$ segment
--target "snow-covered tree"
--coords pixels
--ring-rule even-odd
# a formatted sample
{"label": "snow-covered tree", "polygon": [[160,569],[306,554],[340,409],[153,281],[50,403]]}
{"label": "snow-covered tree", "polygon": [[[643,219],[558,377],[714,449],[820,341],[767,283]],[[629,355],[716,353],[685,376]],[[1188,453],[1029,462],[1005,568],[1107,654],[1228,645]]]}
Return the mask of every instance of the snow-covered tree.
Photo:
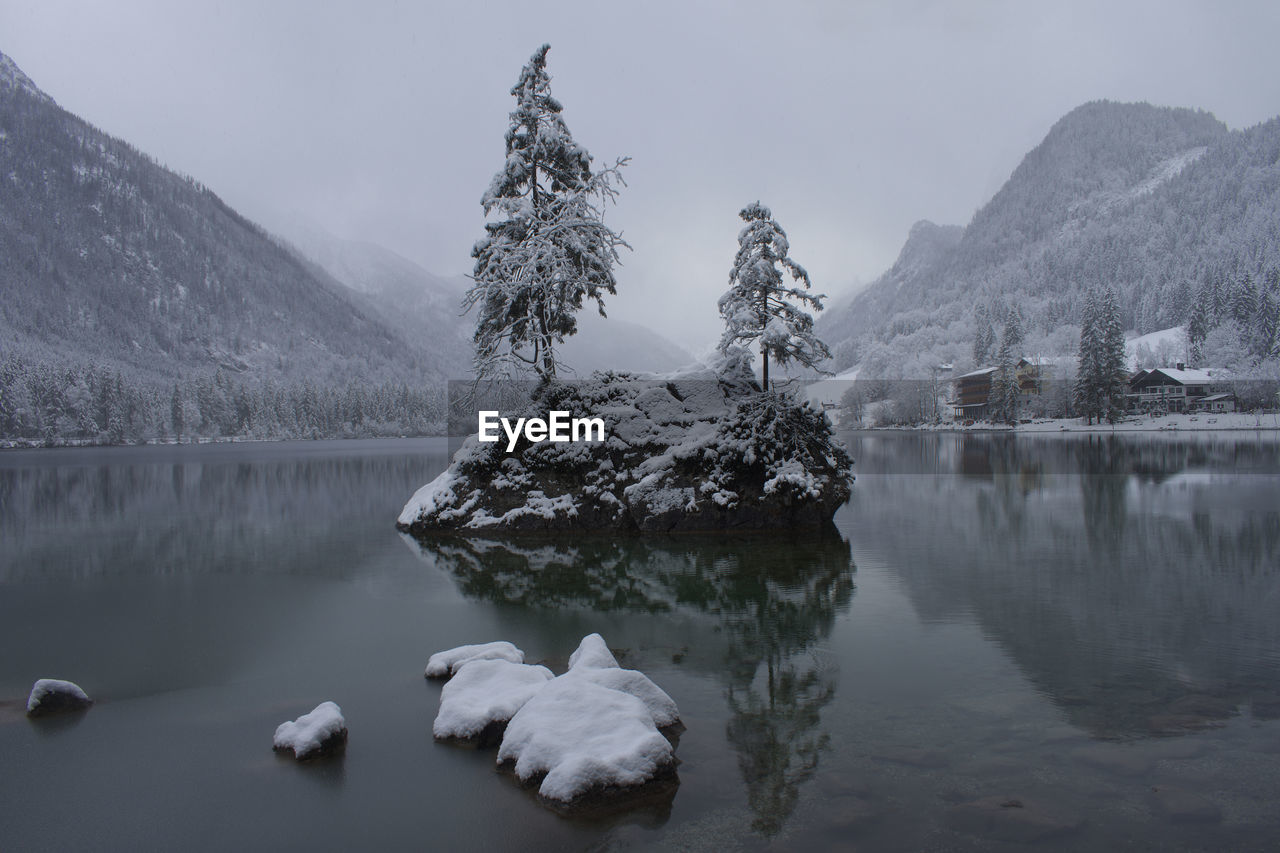
{"label": "snow-covered tree", "polygon": [[995,345],[995,337],[989,313],[985,307],[980,307],[976,314],[975,321],[976,327],[973,348],[973,359],[975,368],[981,368],[986,364],[991,355],[992,349]]}
{"label": "snow-covered tree", "polygon": [[[759,341],[763,364],[762,388],[769,389],[769,363],[771,358],[781,365],[794,361],[813,369],[831,356],[828,347],[813,334],[814,319],[805,306],[821,311],[823,295],[808,293],[812,283],[806,270],[788,256],[789,244],[786,234],[767,208],[755,201],[738,214],[747,223],[739,235],[739,247],[730,276],[730,289],[719,299],[719,310],[727,325],[718,349],[726,354],[734,347]],[[795,285],[784,283],[783,268],[789,273]]]}
{"label": "snow-covered tree", "polygon": [[591,300],[604,316],[604,295],[617,293],[613,269],[625,240],[603,222],[603,207],[615,199],[625,157],[607,168],[592,171],[589,152],[574,141],[561,114],[562,106],[551,94],[546,62],[549,45],[542,45],[525,66],[511,92],[517,102],[505,137],[506,159],[481,199],[485,214],[499,213],[499,219],[486,223],[486,235],[473,246],[474,282],[463,302],[467,310],[478,306],[475,365],[478,378],[533,372],[545,383],[556,376],[555,346],[577,331],[575,313]]}
{"label": "snow-covered tree", "polygon": [[1116,293],[1110,286],[1100,292],[1092,291],[1088,295],[1082,320],[1075,394],[1076,408],[1092,423],[1095,416],[1100,422],[1104,417],[1113,424],[1123,413],[1128,374],[1125,357],[1124,339]]}
{"label": "snow-covered tree", "polygon": [[991,421],[1016,424],[1020,413],[1020,386],[1017,370],[1020,348],[1024,338],[1020,313],[1015,306],[1008,314],[997,354],[997,370],[993,377],[988,399],[988,416]]}

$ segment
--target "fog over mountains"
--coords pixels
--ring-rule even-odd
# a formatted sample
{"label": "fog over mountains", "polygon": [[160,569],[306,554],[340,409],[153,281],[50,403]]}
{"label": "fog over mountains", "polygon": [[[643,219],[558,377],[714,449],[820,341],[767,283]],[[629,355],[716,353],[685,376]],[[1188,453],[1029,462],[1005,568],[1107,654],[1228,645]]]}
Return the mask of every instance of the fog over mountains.
{"label": "fog over mountains", "polygon": [[[473,318],[459,316],[467,278],[441,278],[388,249],[298,225],[277,236],[244,218],[195,179],[174,173],[134,148],[65,111],[0,53],[0,436],[95,439],[107,434],[140,438],[194,431],[211,435],[317,435],[419,430],[436,418],[446,380],[468,374]],[[828,306],[817,326],[841,370],[857,365],[865,376],[928,377],[930,365],[971,361],[975,311],[997,318],[1015,306],[1025,322],[1027,354],[1071,355],[1078,340],[1078,321],[1087,291],[1098,284],[1117,287],[1125,326],[1140,333],[1186,324],[1196,303],[1210,326],[1251,310],[1280,306],[1280,277],[1267,274],[1280,264],[1280,118],[1234,132],[1204,111],[1093,101],[1063,116],[966,227],[917,222],[893,267],[858,293]],[[694,357],[680,345],[615,315],[605,319],[581,313],[580,334],[563,345],[563,360],[580,376],[596,369],[668,370]],[[1233,284],[1247,276],[1257,283],[1242,303]],[[1267,345],[1252,328],[1245,350],[1263,354]]]}
{"label": "fog over mountains", "polygon": [[90,363],[143,379],[170,380],[219,367],[234,373],[287,380],[310,379],[331,384],[354,380],[428,381],[445,378],[451,349],[434,340],[407,341],[369,309],[353,301],[347,288],[318,268],[305,263],[193,179],[174,174],[135,149],[62,110],[6,58],[0,61],[0,171],[5,186],[0,198],[0,266],[6,296],[0,306],[0,332],[12,350],[34,358]]}
{"label": "fog over mountains", "polygon": [[[278,237],[240,215],[195,179],[172,172],[129,145],[63,110],[7,57],[0,54],[0,314],[0,438],[113,440],[184,434],[277,437],[413,432],[438,424],[446,381],[470,375],[472,320],[460,315],[467,279],[439,277],[380,245],[340,239],[302,226]],[[581,339],[566,347],[566,358],[582,374],[595,368],[668,369],[691,359],[679,346],[631,323],[586,319]]]}
{"label": "fog over mountains", "polygon": [[929,376],[929,366],[943,361],[965,365],[972,350],[975,310],[985,305],[996,317],[1016,305],[1027,325],[1027,352],[1054,356],[1074,353],[1083,301],[1088,288],[1110,284],[1118,290],[1125,328],[1143,333],[1185,324],[1197,290],[1208,277],[1235,279],[1247,273],[1259,282],[1280,260],[1280,118],[1233,132],[1207,112],[1095,101],[1078,107],[1056,123],[1041,144],[1028,153],[1008,181],[965,227],[916,223],[894,266],[864,290],[824,312],[818,327],[837,355],[839,369],[861,364],[864,376]]}

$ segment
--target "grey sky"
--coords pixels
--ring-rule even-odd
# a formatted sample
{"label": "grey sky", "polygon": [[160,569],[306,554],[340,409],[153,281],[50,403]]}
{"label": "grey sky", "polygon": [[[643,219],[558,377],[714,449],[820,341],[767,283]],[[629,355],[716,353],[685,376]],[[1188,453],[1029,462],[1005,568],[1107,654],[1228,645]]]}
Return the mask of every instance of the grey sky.
{"label": "grey sky", "polygon": [[210,186],[235,207],[267,224],[289,212],[310,218],[338,235],[381,242],[443,275],[468,272],[470,246],[482,232],[481,194],[500,162],[511,87],[530,52],[547,40],[553,85],[575,137],[600,161],[629,154],[628,187],[610,217],[636,250],[626,256],[610,314],[653,326],[696,350],[719,334],[716,306],[736,248],[737,210],[756,198],[771,206],[819,290],[841,292],[856,278],[870,280],[891,264],[914,220],[965,224],[1058,118],[1083,102],[1099,98],[1205,108],[1236,129],[1280,114],[1280,4],[1273,2],[768,2],[589,2],[355,3],[0,0],[0,48],[65,108]]}

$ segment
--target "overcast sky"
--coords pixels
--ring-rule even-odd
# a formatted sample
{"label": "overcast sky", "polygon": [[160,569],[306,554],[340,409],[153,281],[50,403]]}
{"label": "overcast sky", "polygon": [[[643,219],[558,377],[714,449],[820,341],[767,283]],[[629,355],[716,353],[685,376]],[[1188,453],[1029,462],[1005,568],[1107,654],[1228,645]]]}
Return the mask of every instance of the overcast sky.
{"label": "overcast sky", "polygon": [[0,0],[0,48],[61,105],[212,188],[233,206],[271,227],[287,215],[309,219],[340,236],[379,242],[443,275],[470,272],[470,246],[484,232],[479,197],[502,161],[511,87],[530,54],[544,41],[552,45],[548,65],[570,129],[599,162],[628,154],[627,188],[608,219],[631,242],[610,314],[658,328],[694,350],[720,333],[716,305],[736,249],[737,212],[747,201],[763,200],[790,235],[793,257],[809,269],[817,289],[838,293],[891,265],[913,221],[966,224],[1059,117],[1084,102],[1102,98],[1208,109],[1234,129],[1280,114],[1280,2],[803,2],[375,2],[77,2]]}

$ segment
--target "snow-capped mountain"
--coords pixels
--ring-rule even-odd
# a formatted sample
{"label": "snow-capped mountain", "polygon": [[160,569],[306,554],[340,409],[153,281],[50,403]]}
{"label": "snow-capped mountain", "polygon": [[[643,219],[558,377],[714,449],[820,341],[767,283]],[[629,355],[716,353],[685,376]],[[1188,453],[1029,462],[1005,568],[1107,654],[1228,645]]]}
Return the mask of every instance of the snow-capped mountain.
{"label": "snow-capped mountain", "polygon": [[1203,111],[1095,101],[1071,111],[1054,125],[1041,144],[1027,154],[1007,182],[964,228],[917,223],[894,266],[855,297],[823,315],[818,328],[838,356],[837,369],[861,364],[864,375],[928,375],[929,364],[966,362],[972,350],[975,311],[983,306],[997,316],[1015,305],[1026,322],[1028,351],[1059,355],[1073,349],[1085,293],[1093,286],[1113,285],[1118,293],[1125,327],[1142,334],[1184,324],[1196,290],[1207,277],[1249,274],[1259,277],[1280,259],[1280,118],[1235,132]]}

